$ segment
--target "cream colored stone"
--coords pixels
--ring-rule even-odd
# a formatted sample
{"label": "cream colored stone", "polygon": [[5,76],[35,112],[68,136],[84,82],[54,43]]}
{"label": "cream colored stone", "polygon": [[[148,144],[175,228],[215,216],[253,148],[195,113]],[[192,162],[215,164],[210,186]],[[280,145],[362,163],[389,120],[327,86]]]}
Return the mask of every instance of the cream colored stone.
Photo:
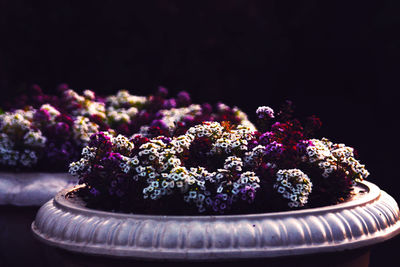
{"label": "cream colored stone", "polygon": [[357,185],[358,195],[353,200],[340,204],[318,208],[261,214],[206,216],[165,216],[113,213],[84,208],[81,203],[66,198],[71,189],[62,191],[54,198],[41,207],[31,228],[37,238],[51,246],[82,253],[142,259],[200,260],[260,258],[342,251],[372,245],[394,237],[400,232],[399,207],[393,198],[373,184],[368,182]]}

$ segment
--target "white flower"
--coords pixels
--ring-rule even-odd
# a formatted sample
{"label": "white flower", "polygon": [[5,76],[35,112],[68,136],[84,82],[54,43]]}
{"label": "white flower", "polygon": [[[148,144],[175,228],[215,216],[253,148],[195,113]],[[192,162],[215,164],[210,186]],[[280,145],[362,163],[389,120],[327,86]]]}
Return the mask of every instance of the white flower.
{"label": "white flower", "polygon": [[297,207],[301,207],[305,205],[308,201],[308,197],[312,190],[312,184],[310,180],[307,175],[298,169],[286,169],[284,170],[279,170],[277,173],[276,181],[274,185],[275,190],[280,194],[286,199],[288,200],[288,206],[292,208]]}
{"label": "white flower", "polygon": [[89,143],[91,135],[99,131],[99,126],[96,124],[92,122],[87,118],[82,116],[77,116],[74,122],[72,130],[73,132],[74,138],[77,142],[78,143],[82,145],[86,145]]}
{"label": "white flower", "polygon": [[47,138],[44,136],[42,134],[40,130],[36,130],[38,131],[27,131],[23,138],[25,146],[26,145],[32,147],[44,147],[46,143]]}
{"label": "white flower", "polygon": [[274,118],[274,112],[272,108],[265,106],[261,106],[257,108],[256,113],[259,119],[267,118]]}

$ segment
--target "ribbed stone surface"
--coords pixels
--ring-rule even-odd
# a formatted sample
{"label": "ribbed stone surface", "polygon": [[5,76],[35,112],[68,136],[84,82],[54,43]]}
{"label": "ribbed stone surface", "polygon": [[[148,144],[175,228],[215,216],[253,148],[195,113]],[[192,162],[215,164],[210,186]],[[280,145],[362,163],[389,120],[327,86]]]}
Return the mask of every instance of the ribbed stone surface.
{"label": "ribbed stone surface", "polygon": [[38,239],[50,245],[77,252],[134,258],[206,260],[224,259],[273,257],[287,255],[296,255],[337,251],[357,248],[381,242],[394,236],[400,232],[399,209],[394,199],[371,183],[365,182],[357,187],[365,192],[352,201],[336,205],[319,208],[287,212],[247,215],[205,216],[158,216],[112,213],[87,209],[65,197],[70,190],[64,190],[40,209],[32,226],[32,230]]}

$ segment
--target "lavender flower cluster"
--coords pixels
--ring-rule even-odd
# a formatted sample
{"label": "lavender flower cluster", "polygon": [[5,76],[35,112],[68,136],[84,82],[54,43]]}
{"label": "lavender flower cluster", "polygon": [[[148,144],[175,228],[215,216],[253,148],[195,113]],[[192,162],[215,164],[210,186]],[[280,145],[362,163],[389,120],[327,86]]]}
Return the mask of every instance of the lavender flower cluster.
{"label": "lavender flower cluster", "polygon": [[309,117],[304,128],[297,119],[291,119],[291,107],[283,107],[275,116],[272,108],[258,108],[257,113],[265,114],[258,117],[265,120],[264,125],[270,125],[268,131],[259,132],[245,125],[233,125],[227,122],[206,121],[191,127],[182,134],[173,136],[161,135],[150,137],[145,134],[136,134],[129,139],[120,135],[115,137],[102,132],[92,136],[90,145],[83,149],[81,160],[70,164],[70,173],[80,178],[80,183],[87,185],[79,193],[92,207],[139,213],[218,214],[249,212],[262,212],[279,209],[293,209],[337,203],[351,196],[351,191],[355,183],[364,180],[369,174],[365,167],[356,159],[353,149],[342,144],[335,144],[326,138],[318,139],[310,137],[322,125],[316,116]]}

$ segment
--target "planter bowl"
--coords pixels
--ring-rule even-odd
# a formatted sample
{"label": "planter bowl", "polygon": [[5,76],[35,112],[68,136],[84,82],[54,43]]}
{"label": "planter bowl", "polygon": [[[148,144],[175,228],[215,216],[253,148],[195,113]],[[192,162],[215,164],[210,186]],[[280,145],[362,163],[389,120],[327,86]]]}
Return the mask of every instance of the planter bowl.
{"label": "planter bowl", "polygon": [[[76,179],[67,173],[32,173],[0,172],[0,266],[24,266],[33,262],[38,266],[47,266],[46,260],[49,259],[44,257],[44,246],[33,237],[30,229],[31,223],[40,207],[42,205],[51,199],[61,190],[76,184]],[[20,256],[22,251],[23,257]]]}
{"label": "planter bowl", "polygon": [[41,206],[56,195],[61,190],[72,186],[77,183],[77,179],[66,173],[54,173],[32,172],[0,172],[0,205],[27,206]]}
{"label": "planter bowl", "polygon": [[107,212],[85,208],[79,198],[71,198],[71,193],[79,187],[60,192],[51,200],[41,207],[32,226],[33,233],[39,240],[53,247],[88,255],[97,255],[133,259],[184,261],[204,261],[271,258],[286,256],[298,256],[361,249],[382,242],[395,236],[400,232],[399,209],[395,200],[372,183],[364,182],[356,186],[356,196],[351,200],[341,204],[317,208],[293,211],[259,214],[207,216],[173,216],[126,214]]}

